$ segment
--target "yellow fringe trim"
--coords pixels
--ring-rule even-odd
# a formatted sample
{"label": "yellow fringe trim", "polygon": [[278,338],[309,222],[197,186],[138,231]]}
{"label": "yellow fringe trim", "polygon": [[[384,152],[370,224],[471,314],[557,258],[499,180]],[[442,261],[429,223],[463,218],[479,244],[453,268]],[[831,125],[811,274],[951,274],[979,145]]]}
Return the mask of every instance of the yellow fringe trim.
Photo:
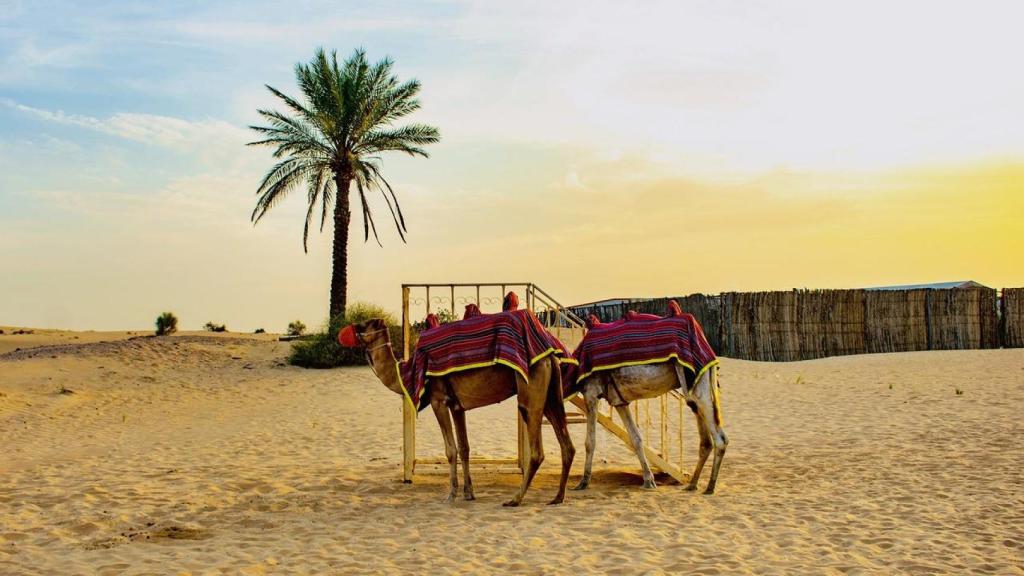
{"label": "yellow fringe trim", "polygon": [[711,380],[710,384],[714,407],[716,423],[720,429],[724,423],[724,419],[722,415],[717,374]]}
{"label": "yellow fringe trim", "polygon": [[[512,363],[500,358],[497,358],[490,361],[476,363],[455,367],[441,371],[427,371],[425,376],[432,377],[436,377],[443,376],[457,372],[479,368],[500,364],[511,368],[521,375],[527,380],[529,379],[528,375],[519,367]],[[532,366],[545,357],[559,351],[557,348],[551,347],[530,360],[530,366]]]}
{"label": "yellow fringe trim", "polygon": [[418,413],[418,408],[413,402],[404,383],[401,373],[400,364],[396,359],[395,364],[396,374],[405,400],[412,409],[414,413]]}
{"label": "yellow fringe trim", "polygon": [[[578,383],[595,372],[615,369],[623,367],[653,364],[667,362],[674,359],[679,364],[687,368],[692,372],[695,372],[693,365],[681,360],[678,354],[674,353],[664,357],[638,361],[630,361],[597,367],[578,377],[576,383]],[[719,364],[719,360],[716,358],[703,367],[695,376],[695,381],[705,374],[710,368]]]}

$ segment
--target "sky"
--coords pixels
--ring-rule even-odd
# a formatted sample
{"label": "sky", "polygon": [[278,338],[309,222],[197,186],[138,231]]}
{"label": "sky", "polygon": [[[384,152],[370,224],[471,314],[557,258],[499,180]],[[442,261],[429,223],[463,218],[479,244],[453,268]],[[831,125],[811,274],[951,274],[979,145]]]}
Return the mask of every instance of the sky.
{"label": "sky", "polygon": [[[327,317],[331,229],[312,235],[308,254],[301,249],[305,194],[299,189],[255,226],[249,221],[259,180],[274,162],[269,150],[249,147],[259,108],[281,108],[264,84],[298,96],[293,70],[320,46],[346,56],[361,46],[372,60],[392,57],[398,77],[420,79],[422,108],[409,120],[438,126],[443,137],[428,159],[385,156],[384,168],[401,201],[410,228],[406,245],[392,228],[381,227],[382,248],[364,241],[360,221],[351,230],[349,297],[399,311],[402,283],[531,281],[565,304],[608,298],[802,288],[848,288],[972,279],[992,287],[1024,286],[1024,79],[1020,71],[1024,4],[1017,2],[735,2],[378,2],[60,2],[0,0],[0,324],[81,329],[146,329],[164,309],[177,313],[183,330],[214,321],[234,330],[282,331],[294,318],[316,327]],[[387,206],[373,206],[385,224]]]}

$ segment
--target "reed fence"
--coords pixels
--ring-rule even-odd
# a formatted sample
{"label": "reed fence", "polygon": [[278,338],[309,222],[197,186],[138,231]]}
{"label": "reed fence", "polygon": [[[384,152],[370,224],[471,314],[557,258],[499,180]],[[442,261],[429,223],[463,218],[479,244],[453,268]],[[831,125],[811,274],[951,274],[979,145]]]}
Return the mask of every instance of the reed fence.
{"label": "reed fence", "polygon": [[[802,290],[746,293],[732,292],[715,295],[697,294],[673,298],[700,322],[711,345],[722,355],[735,358],[769,361],[791,361],[852,354],[909,351],[1024,347],[1024,288],[1004,289],[1001,299],[995,289],[973,287],[950,289],[877,290]],[[630,310],[665,315],[668,309],[668,297],[614,304],[577,307],[570,309],[582,318],[592,313],[605,323],[621,318]]]}
{"label": "reed fence", "polygon": [[1008,288],[1003,290],[1001,301],[1001,330],[1002,346],[1009,348],[1024,348],[1024,288]]}

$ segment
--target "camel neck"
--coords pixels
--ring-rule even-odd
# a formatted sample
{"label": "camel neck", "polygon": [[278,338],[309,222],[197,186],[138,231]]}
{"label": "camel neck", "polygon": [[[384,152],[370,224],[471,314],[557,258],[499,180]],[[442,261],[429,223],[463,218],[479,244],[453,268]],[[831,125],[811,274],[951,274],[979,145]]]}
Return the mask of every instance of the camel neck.
{"label": "camel neck", "polygon": [[403,389],[396,366],[397,362],[390,344],[388,334],[386,332],[367,345],[367,354],[371,361],[371,368],[379,380],[390,390],[400,395],[404,394]]}

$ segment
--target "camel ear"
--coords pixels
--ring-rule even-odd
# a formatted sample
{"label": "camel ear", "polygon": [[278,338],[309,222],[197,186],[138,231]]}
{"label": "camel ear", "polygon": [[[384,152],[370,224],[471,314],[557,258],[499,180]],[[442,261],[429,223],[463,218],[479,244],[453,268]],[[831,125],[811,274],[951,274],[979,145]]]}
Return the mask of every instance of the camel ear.
{"label": "camel ear", "polygon": [[668,300],[669,314],[670,317],[678,317],[683,315],[680,305],[674,300]]}

